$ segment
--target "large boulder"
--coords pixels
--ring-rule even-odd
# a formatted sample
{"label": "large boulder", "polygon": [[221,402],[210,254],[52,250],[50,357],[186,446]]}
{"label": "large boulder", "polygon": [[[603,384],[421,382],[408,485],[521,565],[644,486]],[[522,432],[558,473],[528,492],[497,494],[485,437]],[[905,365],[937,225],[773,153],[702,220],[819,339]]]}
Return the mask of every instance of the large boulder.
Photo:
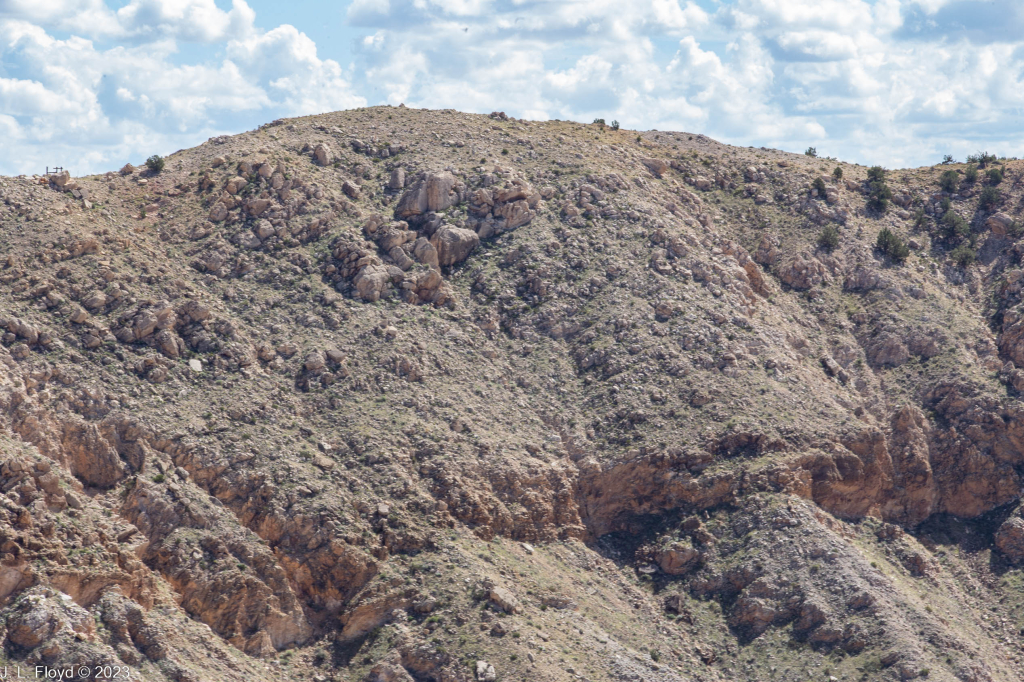
{"label": "large boulder", "polygon": [[52,648],[56,643],[51,641],[56,637],[72,635],[84,640],[90,639],[95,636],[95,621],[90,613],[75,603],[68,595],[56,593],[51,589],[43,587],[35,587],[22,594],[7,620],[7,639],[13,644],[25,650],[33,649],[49,641]]}
{"label": "large boulder", "polygon": [[700,553],[687,543],[676,542],[660,550],[656,557],[658,564],[663,571],[670,575],[679,575],[684,573],[695,565]]}
{"label": "large boulder", "polygon": [[388,270],[384,265],[370,264],[359,270],[352,282],[360,299],[369,302],[378,301],[390,277]]}
{"label": "large boulder", "polygon": [[439,264],[438,251],[432,243],[425,237],[420,237],[414,243],[412,249],[412,253],[417,260],[433,269],[437,269],[441,266]]}
{"label": "large boulder", "polygon": [[824,265],[817,259],[804,253],[797,253],[794,258],[780,268],[779,277],[784,283],[797,290],[805,290],[822,283],[828,279],[828,274]]}
{"label": "large boulder", "polygon": [[228,209],[226,205],[218,201],[213,205],[207,219],[211,222],[220,222],[226,219],[228,215]]}
{"label": "large boulder", "polygon": [[69,172],[65,170],[60,173],[53,173],[48,176],[49,182],[57,188],[64,188],[70,181],[71,177]]}
{"label": "large boulder", "polygon": [[446,170],[427,174],[403,194],[396,209],[396,216],[402,219],[413,218],[427,213],[445,210],[459,201],[459,195],[456,189],[457,181],[454,175]]}
{"label": "large boulder", "polygon": [[884,366],[897,367],[907,362],[910,358],[910,351],[899,336],[894,334],[883,334],[880,338],[868,344],[865,350],[871,363],[876,366]]}
{"label": "large boulder", "polygon": [[670,166],[668,162],[662,159],[650,158],[644,158],[640,160],[648,169],[652,174],[659,178],[663,177],[664,173],[668,170]]}
{"label": "large boulder", "polygon": [[986,221],[985,226],[991,230],[993,234],[1000,235],[1007,235],[1013,226],[1013,218],[1005,213],[1001,212],[997,212],[991,216]]}
{"label": "large boulder", "polygon": [[469,255],[480,243],[480,237],[472,230],[446,225],[442,225],[435,233],[430,241],[437,251],[438,262],[440,266],[450,266],[465,260]]}
{"label": "large boulder", "polygon": [[1024,519],[1017,517],[1011,517],[1004,522],[995,533],[995,544],[1008,559],[1014,563],[1024,562]]}
{"label": "large boulder", "polygon": [[318,165],[325,166],[330,164],[334,157],[333,153],[329,146],[324,143],[320,143],[313,149],[313,156]]}
{"label": "large boulder", "polygon": [[248,180],[240,176],[235,176],[228,180],[225,186],[225,191],[232,195],[235,195],[247,186]]}
{"label": "large boulder", "polygon": [[518,599],[507,589],[501,586],[495,586],[490,589],[488,597],[492,602],[503,610],[508,613],[515,613],[521,610],[520,603]]}
{"label": "large boulder", "polygon": [[496,218],[503,218],[505,222],[504,227],[504,231],[512,230],[529,222],[535,217],[535,212],[531,210],[527,201],[522,199],[509,203],[501,204],[495,207],[494,214]]}
{"label": "large boulder", "polygon": [[728,622],[732,628],[742,631],[747,637],[754,638],[763,633],[774,620],[778,614],[773,602],[762,598],[743,595],[738,598],[733,606]]}

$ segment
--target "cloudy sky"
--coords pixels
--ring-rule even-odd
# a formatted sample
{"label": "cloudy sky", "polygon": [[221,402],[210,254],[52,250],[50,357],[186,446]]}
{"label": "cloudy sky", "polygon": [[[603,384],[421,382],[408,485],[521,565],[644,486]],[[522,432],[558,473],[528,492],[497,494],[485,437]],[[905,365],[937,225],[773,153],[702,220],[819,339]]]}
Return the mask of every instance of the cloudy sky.
{"label": "cloudy sky", "polygon": [[530,119],[617,120],[626,128],[699,131],[724,142],[800,151],[814,145],[821,155],[891,167],[936,163],[947,152],[960,159],[979,150],[1024,157],[1024,4],[1017,0],[583,0],[302,0],[0,0],[0,174],[32,173],[60,163],[78,174],[108,170],[199,143],[214,135],[240,132],[276,118],[379,104],[505,113]]}

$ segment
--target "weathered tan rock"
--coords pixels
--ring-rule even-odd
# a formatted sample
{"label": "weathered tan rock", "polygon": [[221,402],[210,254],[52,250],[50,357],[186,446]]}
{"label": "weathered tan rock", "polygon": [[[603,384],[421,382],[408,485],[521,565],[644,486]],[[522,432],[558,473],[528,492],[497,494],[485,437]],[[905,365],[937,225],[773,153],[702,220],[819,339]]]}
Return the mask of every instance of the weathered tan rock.
{"label": "weathered tan rock", "polygon": [[105,293],[101,291],[94,291],[86,296],[82,301],[82,305],[89,310],[96,310],[102,308],[107,305],[109,299]]}
{"label": "weathered tan rock", "polygon": [[216,202],[211,209],[208,215],[208,220],[215,223],[225,220],[228,214],[228,209],[226,205],[221,202]]}
{"label": "weathered tan rock", "polygon": [[313,149],[313,158],[315,159],[316,163],[322,166],[326,166],[333,162],[334,155],[330,147],[324,143],[320,143]]}
{"label": "weathered tan rock", "polygon": [[359,271],[353,279],[353,285],[355,286],[357,295],[363,300],[369,302],[375,301],[379,299],[385,287],[390,279],[390,275],[386,267],[382,265],[375,265],[371,264],[364,267]]}
{"label": "weathered tan rock", "polygon": [[663,159],[651,158],[644,158],[640,160],[655,177],[660,178],[667,172],[670,166],[668,162]]}
{"label": "weathered tan rock", "polygon": [[657,563],[663,571],[670,575],[681,575],[693,567],[699,556],[699,552],[687,543],[676,542],[659,550],[656,556]]}
{"label": "weathered tan rock", "polygon": [[225,191],[232,195],[236,195],[247,186],[248,182],[244,177],[236,176],[227,181],[225,185]]}
{"label": "weathered tan rock", "polygon": [[455,189],[457,181],[455,177],[447,171],[429,173],[403,194],[395,211],[396,216],[402,219],[406,219],[418,216],[431,211],[441,211],[448,208],[458,201],[458,195]]}
{"label": "weathered tan rock", "polygon": [[780,267],[779,276],[782,281],[795,289],[805,290],[828,281],[828,272],[824,265],[816,258],[804,253],[798,253],[788,262]]}
{"label": "weathered tan rock", "polygon": [[446,267],[457,264],[465,260],[480,243],[480,237],[471,230],[444,225],[438,229],[430,240],[430,244],[436,249],[438,265]]}
{"label": "weathered tan rock", "polygon": [[517,613],[521,608],[520,602],[507,588],[497,585],[490,588],[489,595],[489,599],[495,604],[508,613]]}
{"label": "weathered tan rock", "polygon": [[994,234],[1003,236],[1009,233],[1013,225],[1014,221],[1012,217],[1005,213],[1001,212],[997,212],[991,216],[986,220],[985,225]]}

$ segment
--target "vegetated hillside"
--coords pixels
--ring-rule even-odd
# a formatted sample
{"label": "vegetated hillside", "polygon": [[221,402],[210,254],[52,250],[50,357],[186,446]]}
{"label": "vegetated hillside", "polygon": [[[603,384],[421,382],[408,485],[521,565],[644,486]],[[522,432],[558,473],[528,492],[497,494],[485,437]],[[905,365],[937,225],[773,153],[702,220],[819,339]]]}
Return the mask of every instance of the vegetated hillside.
{"label": "vegetated hillside", "polygon": [[1021,313],[1020,163],[981,157],[981,163],[885,172],[776,150],[728,147],[698,134],[624,131],[601,126],[383,107],[281,121],[173,154],[157,165],[88,177],[6,178],[0,181],[2,374],[0,561],[4,655],[10,665],[122,665],[150,680],[645,680],[1022,680],[1024,520],[1017,508],[1024,457],[1024,317]]}

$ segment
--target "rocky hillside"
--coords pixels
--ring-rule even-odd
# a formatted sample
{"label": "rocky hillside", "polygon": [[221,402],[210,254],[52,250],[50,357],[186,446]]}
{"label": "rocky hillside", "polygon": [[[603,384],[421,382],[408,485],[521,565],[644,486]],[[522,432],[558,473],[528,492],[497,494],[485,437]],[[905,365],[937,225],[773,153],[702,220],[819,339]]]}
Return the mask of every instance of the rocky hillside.
{"label": "rocky hillside", "polygon": [[1010,681],[1024,679],[1024,512],[1017,509],[1024,472],[1024,243],[1019,222],[1024,164],[981,155],[973,164],[886,171],[766,149],[728,147],[698,134],[624,131],[602,126],[384,107],[279,121],[116,173],[0,179],[0,614],[3,666],[119,666],[152,681],[346,680],[351,682],[901,680]]}

